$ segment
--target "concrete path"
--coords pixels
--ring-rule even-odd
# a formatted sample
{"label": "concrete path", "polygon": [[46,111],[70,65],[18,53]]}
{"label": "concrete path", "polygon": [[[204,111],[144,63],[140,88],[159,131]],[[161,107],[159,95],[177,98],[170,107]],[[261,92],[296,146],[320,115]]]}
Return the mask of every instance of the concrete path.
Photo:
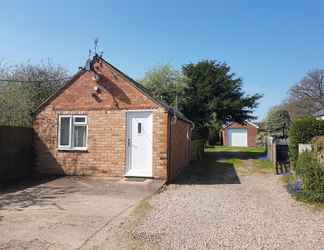
{"label": "concrete path", "polygon": [[162,186],[163,182],[156,181],[134,182],[102,178],[86,178],[66,177],[54,180],[30,187],[23,186],[10,189],[0,193],[0,249],[82,249],[93,248],[105,239],[105,230],[108,230],[114,222],[127,215],[138,202],[155,192]]}

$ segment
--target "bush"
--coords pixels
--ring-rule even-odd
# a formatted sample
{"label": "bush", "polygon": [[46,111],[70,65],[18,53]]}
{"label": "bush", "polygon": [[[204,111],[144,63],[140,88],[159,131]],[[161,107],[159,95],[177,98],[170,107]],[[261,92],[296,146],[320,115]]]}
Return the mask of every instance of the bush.
{"label": "bush", "polygon": [[256,139],[256,143],[257,147],[265,147],[266,145],[266,136],[267,136],[266,132],[261,131],[257,133]]}
{"label": "bush", "polygon": [[311,142],[312,144],[312,150],[315,155],[317,159],[320,163],[324,163],[324,136],[316,136],[318,137],[314,137]]}
{"label": "bush", "polygon": [[299,197],[306,200],[313,202],[324,202],[324,165],[318,162],[318,161],[312,152],[306,152],[301,154],[300,155],[296,163],[295,171],[297,176],[302,180],[302,186],[300,194],[299,192]]}
{"label": "bush", "polygon": [[305,118],[300,118],[295,120],[291,125],[289,129],[288,135],[289,149],[289,156],[292,163],[294,165],[298,158],[298,144],[301,143],[310,143],[311,139],[316,136],[323,135],[324,135],[324,120],[318,120],[313,117],[303,117]]}

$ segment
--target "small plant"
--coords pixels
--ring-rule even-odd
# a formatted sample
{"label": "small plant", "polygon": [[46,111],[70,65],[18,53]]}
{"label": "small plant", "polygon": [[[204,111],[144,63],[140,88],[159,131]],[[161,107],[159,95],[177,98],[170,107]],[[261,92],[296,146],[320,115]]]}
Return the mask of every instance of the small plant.
{"label": "small plant", "polygon": [[300,178],[301,182],[302,182],[301,189],[298,195],[301,199],[313,202],[324,202],[324,165],[319,162],[312,152],[303,152],[298,158],[295,168],[296,175]]}

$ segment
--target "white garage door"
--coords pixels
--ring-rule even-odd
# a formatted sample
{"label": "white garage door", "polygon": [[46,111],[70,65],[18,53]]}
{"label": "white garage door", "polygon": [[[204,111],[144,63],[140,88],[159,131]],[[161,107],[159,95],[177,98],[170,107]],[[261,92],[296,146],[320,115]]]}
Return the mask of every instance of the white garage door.
{"label": "white garage door", "polygon": [[227,134],[228,140],[228,145],[231,146],[236,146],[247,147],[247,130],[243,128],[229,128],[228,131],[228,136]]}

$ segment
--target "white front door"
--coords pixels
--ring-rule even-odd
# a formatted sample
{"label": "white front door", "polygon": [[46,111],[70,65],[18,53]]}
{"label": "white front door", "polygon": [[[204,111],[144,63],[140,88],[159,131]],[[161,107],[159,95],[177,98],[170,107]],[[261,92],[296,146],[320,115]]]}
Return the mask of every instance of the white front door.
{"label": "white front door", "polygon": [[229,128],[228,131],[228,145],[231,146],[235,146],[246,147],[248,146],[247,141],[247,129],[243,128]]}
{"label": "white front door", "polygon": [[152,131],[152,112],[146,111],[138,111],[134,112],[127,112],[127,125],[126,148],[126,169],[125,176],[152,177]]}

